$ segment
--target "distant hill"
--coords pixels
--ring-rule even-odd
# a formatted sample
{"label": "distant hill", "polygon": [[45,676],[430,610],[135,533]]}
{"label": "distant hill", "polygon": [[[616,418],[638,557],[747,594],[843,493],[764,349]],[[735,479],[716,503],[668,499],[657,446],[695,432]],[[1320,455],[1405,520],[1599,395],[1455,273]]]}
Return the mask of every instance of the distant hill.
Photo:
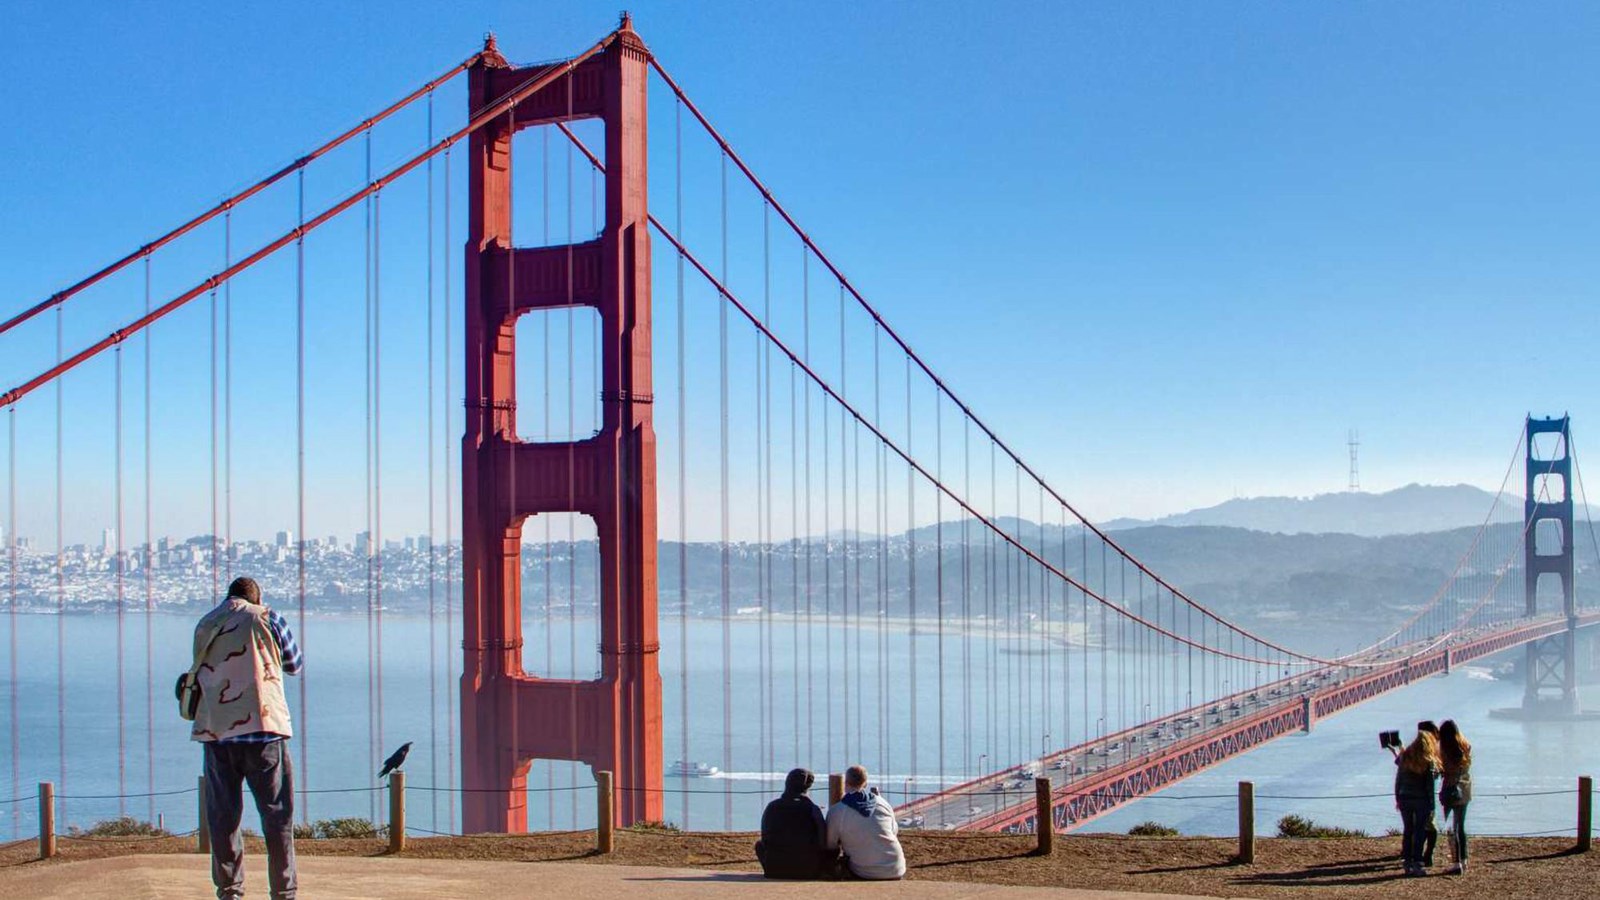
{"label": "distant hill", "polygon": [[[1339,533],[1370,537],[1435,532],[1480,525],[1489,511],[1495,495],[1476,487],[1463,484],[1449,486],[1413,484],[1383,493],[1352,492],[1330,493],[1307,498],[1267,497],[1233,499],[1217,505],[1151,520],[1116,519],[1103,524],[1102,528],[1122,530],[1152,525],[1171,526],[1221,526],[1284,534]],[[1494,523],[1522,521],[1522,497],[1508,494],[1494,510]],[[1580,506],[1575,515],[1582,518],[1585,512]]]}

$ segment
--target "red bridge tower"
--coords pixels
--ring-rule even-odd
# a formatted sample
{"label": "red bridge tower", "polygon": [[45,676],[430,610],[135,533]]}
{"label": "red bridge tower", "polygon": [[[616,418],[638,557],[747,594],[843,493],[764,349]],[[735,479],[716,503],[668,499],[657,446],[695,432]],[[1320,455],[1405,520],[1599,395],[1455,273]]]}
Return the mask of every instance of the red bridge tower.
{"label": "red bridge tower", "polygon": [[[618,824],[662,818],[662,685],[658,671],[656,461],[652,414],[651,320],[646,137],[647,51],[625,18],[605,50],[579,64],[471,137],[465,304],[466,427],[463,443],[463,632],[462,719],[464,827],[469,833],[526,831],[526,775],[532,759],[576,760],[615,774]],[[522,666],[520,531],[527,517],[561,511],[590,515],[598,529],[601,676],[593,682],[530,677]],[[563,443],[523,443],[515,431],[515,322],[525,312],[571,306],[592,306],[600,315],[603,417],[597,436]],[[516,249],[511,234],[512,131],[582,118],[599,118],[605,126],[605,220],[599,239],[574,245]],[[513,68],[498,53],[491,38],[469,74],[469,116],[539,74],[569,63]]]}

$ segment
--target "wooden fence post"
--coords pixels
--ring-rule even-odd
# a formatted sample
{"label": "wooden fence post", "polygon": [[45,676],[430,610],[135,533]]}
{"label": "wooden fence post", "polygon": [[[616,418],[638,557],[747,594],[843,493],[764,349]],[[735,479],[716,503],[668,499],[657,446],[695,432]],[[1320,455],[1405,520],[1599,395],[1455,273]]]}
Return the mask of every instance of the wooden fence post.
{"label": "wooden fence post", "polygon": [[830,807],[840,802],[844,793],[844,784],[842,774],[830,773],[828,777],[828,801]]}
{"label": "wooden fence post", "polygon": [[1244,864],[1254,864],[1254,848],[1255,826],[1253,795],[1253,782],[1241,780],[1238,784],[1238,834],[1239,848],[1237,862]]}
{"label": "wooden fence post", "polygon": [[597,792],[597,851],[601,854],[613,853],[614,843],[615,808],[613,786],[613,773],[609,771],[597,771],[595,775]]}
{"label": "wooden fence post", "polygon": [[50,782],[41,782],[38,786],[39,824],[39,859],[47,859],[56,855],[55,808],[54,785]]}
{"label": "wooden fence post", "polygon": [[393,771],[389,777],[389,816],[388,849],[390,853],[399,853],[405,849],[406,835],[405,778],[404,771]]}
{"label": "wooden fence post", "polygon": [[1036,819],[1037,855],[1050,855],[1053,851],[1053,842],[1054,834],[1052,808],[1052,783],[1049,777],[1035,777],[1036,795]]}
{"label": "wooden fence post", "polygon": [[1578,780],[1578,807],[1577,840],[1576,851],[1581,852],[1589,852],[1591,848],[1592,814],[1592,776],[1580,776]]}
{"label": "wooden fence post", "polygon": [[197,842],[197,852],[208,855],[211,851],[211,835],[209,831],[207,804],[207,791],[206,778],[202,775],[197,778],[197,801],[198,825],[196,834]]}

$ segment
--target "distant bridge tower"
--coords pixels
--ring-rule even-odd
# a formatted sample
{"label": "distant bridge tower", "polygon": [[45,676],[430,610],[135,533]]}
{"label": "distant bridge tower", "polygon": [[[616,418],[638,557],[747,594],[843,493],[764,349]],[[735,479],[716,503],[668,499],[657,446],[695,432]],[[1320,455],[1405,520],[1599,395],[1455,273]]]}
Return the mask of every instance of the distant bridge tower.
{"label": "distant bridge tower", "polygon": [[[1574,581],[1574,506],[1572,494],[1569,417],[1536,419],[1529,417],[1526,424],[1525,503],[1525,585],[1526,615],[1538,615],[1538,588],[1541,577],[1559,578],[1564,613],[1570,625],[1566,631],[1526,644],[1524,714],[1531,717],[1557,717],[1578,715],[1576,648],[1577,640]],[[1551,521],[1559,531],[1559,550],[1540,554],[1539,525]],[[1555,434],[1559,437],[1549,456],[1541,459],[1535,451],[1535,437],[1541,434]],[[1548,495],[1541,499],[1540,488],[1548,489]],[[1554,493],[1559,478],[1559,497]]]}
{"label": "distant bridge tower", "polygon": [[[526,832],[526,776],[532,759],[580,761],[614,773],[619,824],[662,818],[662,718],[657,629],[655,440],[652,423],[651,268],[646,201],[646,123],[647,51],[625,19],[609,45],[471,136],[469,150],[469,238],[465,249],[466,425],[463,441],[463,674],[461,679],[464,815],[466,832]],[[592,518],[599,538],[599,678],[593,682],[531,677],[523,668],[520,562],[522,524],[533,515],[579,512]],[[571,306],[594,308],[600,318],[603,415],[598,435],[560,443],[523,443],[515,428],[516,321],[523,313]],[[598,118],[604,125],[604,225],[597,239],[568,246],[516,249],[512,237],[512,131],[582,118]],[[499,55],[491,39],[469,71],[469,117],[540,74],[568,63],[513,68]]]}

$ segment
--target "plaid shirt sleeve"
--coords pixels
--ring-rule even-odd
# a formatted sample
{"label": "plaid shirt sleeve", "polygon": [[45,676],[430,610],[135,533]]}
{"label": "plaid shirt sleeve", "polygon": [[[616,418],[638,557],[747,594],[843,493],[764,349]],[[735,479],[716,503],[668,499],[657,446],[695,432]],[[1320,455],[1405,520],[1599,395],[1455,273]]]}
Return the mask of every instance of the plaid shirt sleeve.
{"label": "plaid shirt sleeve", "polygon": [[268,613],[268,626],[279,646],[283,668],[286,674],[294,675],[300,673],[303,667],[303,654],[286,620],[281,614],[274,610]]}

